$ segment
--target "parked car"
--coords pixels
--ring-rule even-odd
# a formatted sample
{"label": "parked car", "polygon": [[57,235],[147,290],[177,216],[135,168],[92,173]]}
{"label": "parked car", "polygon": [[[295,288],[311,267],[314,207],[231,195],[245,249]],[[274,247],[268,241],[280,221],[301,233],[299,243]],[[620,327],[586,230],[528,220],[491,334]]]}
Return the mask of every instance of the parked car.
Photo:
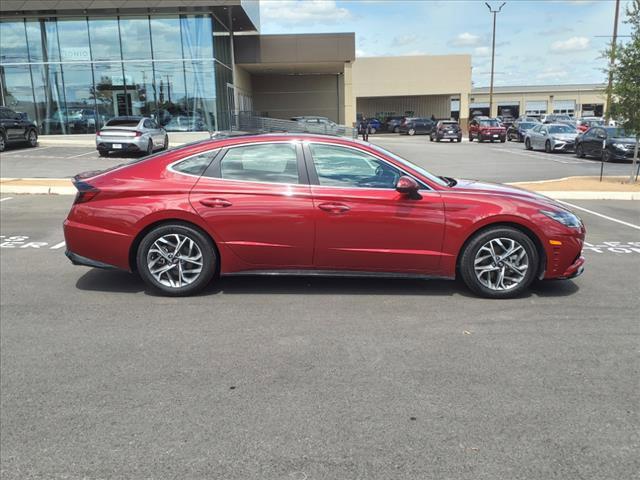
{"label": "parked car", "polygon": [[4,151],[8,145],[19,144],[24,144],[30,147],[36,147],[38,142],[38,130],[34,122],[30,120],[22,113],[16,112],[6,107],[0,107],[0,152]]}
{"label": "parked car", "polygon": [[575,147],[575,142],[578,132],[573,126],[562,123],[557,123],[553,124],[540,124],[527,131],[525,137],[525,147],[527,150],[540,149],[548,153],[557,152],[563,152],[574,151]]}
{"label": "parked car", "polygon": [[399,134],[406,134],[412,136],[418,134],[429,134],[435,126],[435,122],[429,118],[419,117],[408,117],[400,124],[399,129]]}
{"label": "parked car", "polygon": [[584,117],[577,120],[577,130],[580,132],[586,132],[589,128],[597,126],[604,126],[604,120],[599,117]]}
{"label": "parked car", "polygon": [[523,142],[527,131],[541,123],[537,122],[515,121],[507,130],[507,140],[512,141]]}
{"label": "parked car", "polygon": [[576,140],[576,156],[583,158],[589,156],[599,158],[604,162],[624,160],[631,160],[633,159],[636,142],[635,138],[628,134],[621,127],[610,127],[598,126],[591,128],[586,132],[579,135]]}
{"label": "parked car", "polygon": [[388,132],[399,133],[400,125],[406,117],[402,116],[391,116],[386,118],[384,123],[384,127]]}
{"label": "parked car", "polygon": [[178,131],[182,132],[193,131],[206,131],[207,128],[202,118],[198,116],[175,116],[163,127],[167,131]]}
{"label": "parked car", "polygon": [[442,120],[438,121],[436,125],[430,134],[430,140],[439,142],[444,139],[449,139],[450,142],[453,141],[461,142],[462,136],[462,131],[459,125],[456,121],[450,120]]}
{"label": "parked car", "polygon": [[291,120],[296,121],[304,132],[315,133],[320,133],[335,134],[338,129],[338,125],[326,117],[314,116],[300,116],[296,117],[292,117]]}
{"label": "parked car", "polygon": [[510,116],[506,116],[500,115],[495,118],[501,123],[501,125],[508,129],[514,122],[514,118]]}
{"label": "parked car", "polygon": [[383,125],[381,121],[375,118],[371,118],[367,120],[369,127],[369,133],[374,134],[377,132],[381,131],[383,129]]}
{"label": "parked car", "polygon": [[500,124],[497,119],[481,116],[473,118],[469,124],[469,141],[472,142],[476,139],[480,142],[487,140],[493,142],[497,140],[503,143],[506,141],[506,128]]}
{"label": "parked car", "polygon": [[65,110],[58,110],[42,121],[41,127],[41,131],[47,134],[81,134],[88,133],[89,128],[87,119],[83,118],[80,113],[75,113]]}
{"label": "parked car", "polygon": [[164,128],[160,127],[153,119],[147,117],[135,116],[122,116],[110,119],[96,134],[96,148],[101,156],[107,156],[111,151],[132,152],[141,152],[148,155],[159,149],[163,150],[168,148],[169,141],[167,133]]}
{"label": "parked car", "polygon": [[519,116],[516,120],[516,122],[526,122],[537,123],[541,123],[540,118],[536,116],[528,115],[521,115],[523,116]]}
{"label": "parked car", "polygon": [[541,122],[546,124],[555,123],[562,123],[571,125],[575,126],[575,120],[570,116],[566,114],[546,114],[541,117]]}
{"label": "parked car", "polygon": [[521,295],[535,279],[567,279],[582,274],[584,261],[581,253],[586,232],[581,220],[563,205],[537,193],[509,186],[437,176],[376,145],[344,138],[303,134],[271,134],[201,141],[101,172],[89,172],[73,178],[78,193],[63,227],[68,256],[74,264],[136,271],[150,288],[170,296],[190,295],[202,290],[217,276],[245,274],[403,276],[461,278],[474,293],[495,299]]}

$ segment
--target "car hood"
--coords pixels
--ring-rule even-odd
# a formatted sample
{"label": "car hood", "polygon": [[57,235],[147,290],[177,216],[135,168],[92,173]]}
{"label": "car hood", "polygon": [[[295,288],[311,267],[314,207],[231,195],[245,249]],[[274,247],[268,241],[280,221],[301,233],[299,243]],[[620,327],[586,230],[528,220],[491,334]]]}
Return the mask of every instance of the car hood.
{"label": "car hood", "polygon": [[475,193],[497,195],[516,199],[532,201],[548,205],[552,205],[558,208],[567,209],[558,202],[548,197],[532,191],[509,185],[464,179],[456,179],[457,184],[450,188],[454,191],[463,191]]}
{"label": "car hood", "polygon": [[573,140],[577,137],[577,133],[562,133],[560,134],[551,134],[550,136],[556,139],[565,140]]}

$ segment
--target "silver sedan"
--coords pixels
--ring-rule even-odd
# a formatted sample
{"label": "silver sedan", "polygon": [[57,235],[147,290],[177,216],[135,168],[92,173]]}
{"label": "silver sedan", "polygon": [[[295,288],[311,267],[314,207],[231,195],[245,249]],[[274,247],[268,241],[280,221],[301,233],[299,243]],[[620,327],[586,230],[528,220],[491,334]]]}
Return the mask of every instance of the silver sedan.
{"label": "silver sedan", "polygon": [[575,150],[575,143],[578,133],[576,128],[566,124],[554,123],[556,124],[543,124],[537,125],[533,128],[527,131],[525,137],[525,147],[527,150],[540,149],[548,153],[557,152],[571,152]]}
{"label": "silver sedan", "polygon": [[96,134],[96,148],[101,156],[107,156],[111,151],[152,153],[156,150],[163,150],[168,148],[169,142],[168,136],[165,130],[161,127],[152,118],[137,116],[123,116],[110,119]]}

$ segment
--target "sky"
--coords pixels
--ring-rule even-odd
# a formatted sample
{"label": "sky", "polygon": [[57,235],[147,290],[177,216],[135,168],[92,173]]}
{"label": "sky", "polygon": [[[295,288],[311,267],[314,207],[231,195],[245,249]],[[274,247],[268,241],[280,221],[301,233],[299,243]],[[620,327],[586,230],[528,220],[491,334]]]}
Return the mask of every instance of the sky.
{"label": "sky", "polygon": [[[472,54],[473,87],[488,86],[490,81],[492,17],[484,1],[460,0],[260,0],[261,34],[356,32],[356,57],[377,56],[463,54]],[[494,85],[532,85],[606,82],[606,76],[602,70],[608,62],[601,56],[612,36],[615,7],[615,0],[508,0],[497,17]],[[630,35],[630,26],[624,23],[627,0],[621,0],[619,29],[620,41],[625,41],[624,35]],[[490,0],[489,4],[497,9],[503,1]]]}

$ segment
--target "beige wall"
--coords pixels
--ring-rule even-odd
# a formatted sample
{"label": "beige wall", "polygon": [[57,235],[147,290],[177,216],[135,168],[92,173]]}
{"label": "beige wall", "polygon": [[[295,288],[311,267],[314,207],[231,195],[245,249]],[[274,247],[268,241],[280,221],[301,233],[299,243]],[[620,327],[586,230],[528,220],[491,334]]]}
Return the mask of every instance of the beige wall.
{"label": "beige wall", "polygon": [[356,101],[357,107],[357,113],[360,113],[367,117],[371,117],[381,112],[392,112],[398,115],[402,115],[406,112],[413,111],[415,116],[425,116],[429,117],[433,115],[437,118],[449,118],[451,111],[451,95],[425,95],[423,96],[374,97],[358,97]]}
{"label": "beige wall", "polygon": [[[357,58],[352,67],[352,78],[353,104],[356,98],[387,97],[420,97],[442,95],[431,108],[442,110],[444,116],[449,116],[450,110],[450,105],[440,108],[438,102],[443,102],[444,96],[460,96],[461,100],[468,97],[471,90],[471,55],[443,55],[441,56],[417,56],[371,57]],[[468,116],[468,108],[461,109],[461,121]],[[355,120],[355,109],[347,118],[347,122]]]}
{"label": "beige wall", "polygon": [[[497,106],[498,102],[512,102],[520,105],[520,113],[523,114],[527,101],[547,101],[547,113],[551,113],[550,105],[551,100],[555,101],[570,100],[575,101],[577,109],[576,116],[581,114],[580,106],[584,104],[602,104],[606,107],[606,96],[604,92],[596,90],[556,91],[551,90],[543,92],[519,92],[515,91],[511,93],[494,93],[493,98],[493,109],[490,116],[497,116]],[[484,94],[473,93],[469,95],[469,103],[489,103],[489,94]],[[467,104],[466,112],[468,113],[469,105]]]}
{"label": "beige wall", "polygon": [[343,81],[343,75],[251,75],[254,111],[264,112],[273,118],[287,119],[294,116],[324,116],[336,122],[340,122],[340,112],[344,110],[344,104],[340,104],[340,92],[339,83]]}

